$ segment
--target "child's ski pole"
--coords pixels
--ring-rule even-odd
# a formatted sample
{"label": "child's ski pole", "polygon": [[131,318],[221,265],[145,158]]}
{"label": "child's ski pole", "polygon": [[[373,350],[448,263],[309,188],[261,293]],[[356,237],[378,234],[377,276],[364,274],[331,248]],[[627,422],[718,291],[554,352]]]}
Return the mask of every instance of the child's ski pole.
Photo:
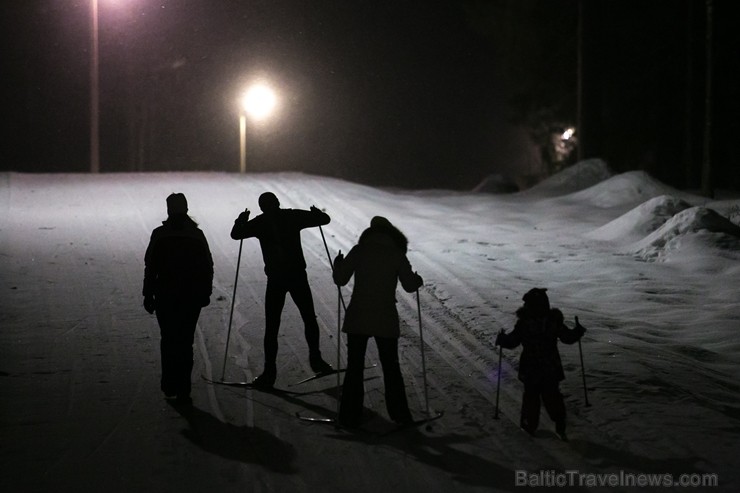
{"label": "child's ski pole", "polygon": [[[502,355],[503,347],[499,345],[499,356],[498,365],[497,380],[496,403],[494,419],[499,419],[499,405],[500,389],[501,381],[502,359]],[[500,334],[503,334],[503,329],[501,329]]]}
{"label": "child's ski pole", "polygon": [[[582,377],[584,392],[585,403],[585,407],[590,407],[590,404],[588,400],[587,384],[586,383],[585,371],[582,348],[581,340],[579,337],[578,343],[581,368]],[[580,326],[578,319],[578,317],[575,317],[576,325],[577,327]]]}
{"label": "child's ski pole", "polygon": [[416,291],[417,307],[418,321],[419,325],[420,347],[421,357],[422,363],[423,381],[424,387],[425,409],[427,415],[429,415],[429,405],[428,390],[425,358],[424,345],[423,332],[421,312],[420,297],[418,288]]}

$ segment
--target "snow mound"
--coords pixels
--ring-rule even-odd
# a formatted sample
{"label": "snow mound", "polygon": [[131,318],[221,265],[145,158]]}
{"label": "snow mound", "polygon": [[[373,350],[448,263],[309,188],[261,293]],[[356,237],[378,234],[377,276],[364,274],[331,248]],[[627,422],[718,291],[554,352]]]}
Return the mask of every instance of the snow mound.
{"label": "snow mound", "polygon": [[587,237],[598,240],[611,241],[633,242],[655,231],[667,221],[680,212],[691,207],[689,203],[676,197],[668,195],[660,195],[660,196],[652,198],[626,213],[601,227],[585,235]]}
{"label": "snow mound", "polygon": [[499,174],[492,174],[485,177],[483,181],[474,188],[472,192],[479,193],[486,193],[497,194],[518,192],[519,188],[516,184],[506,177]]}
{"label": "snow mound", "polygon": [[543,194],[549,196],[566,195],[592,186],[607,179],[613,175],[608,166],[602,159],[590,159],[581,161],[542,181],[529,189],[525,193],[532,193]]}
{"label": "snow mound", "polygon": [[707,205],[720,214],[728,218],[733,224],[740,226],[740,199],[729,199],[725,200],[721,200],[712,202],[708,204],[701,204],[703,205]]}
{"label": "snow mound", "polygon": [[680,212],[667,221],[658,229],[643,239],[633,244],[630,251],[644,260],[662,260],[670,254],[681,249],[684,239],[689,236],[704,233],[703,239],[707,247],[722,248],[729,247],[735,249],[740,247],[740,228],[713,210],[703,207],[691,207]]}
{"label": "snow mound", "polygon": [[647,173],[643,171],[630,171],[612,177],[587,189],[570,195],[571,198],[588,203],[601,208],[607,208],[642,203],[651,198],[662,195],[669,195],[683,198],[689,200],[690,195],[679,191],[654,179]]}

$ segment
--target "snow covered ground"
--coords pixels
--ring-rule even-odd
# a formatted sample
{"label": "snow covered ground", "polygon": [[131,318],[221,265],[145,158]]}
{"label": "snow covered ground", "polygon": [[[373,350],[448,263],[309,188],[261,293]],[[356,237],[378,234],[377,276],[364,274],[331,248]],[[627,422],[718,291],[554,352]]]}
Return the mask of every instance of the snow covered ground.
{"label": "snow covered ground", "polygon": [[[711,201],[674,190],[638,171],[612,176],[600,161],[585,161],[527,191],[508,195],[431,191],[382,190],[329,178],[292,173],[247,175],[208,173],[61,175],[0,173],[0,491],[192,491],[287,492],[402,491],[455,492],[528,490],[516,481],[580,483],[566,491],[634,491],[623,484],[640,474],[717,475],[720,487],[698,487],[694,491],[738,491],[740,446],[740,304],[740,198]],[[429,406],[447,414],[432,427],[397,432],[382,439],[297,420],[295,414],[332,417],[336,408],[336,379],[329,377],[299,386],[289,385],[310,373],[300,319],[290,300],[286,305],[280,339],[278,387],[293,392],[274,394],[207,384],[199,375],[221,378],[239,243],[228,237],[234,219],[246,206],[256,214],[258,194],[274,190],[285,208],[323,207],[333,219],[323,230],[332,255],[349,251],[373,215],[385,215],[409,236],[411,264],[426,280],[420,294]],[[191,213],[207,236],[216,262],[213,303],[203,310],[197,332],[193,410],[185,411],[168,404],[159,391],[158,326],[141,306],[142,257],[152,229],[165,217],[165,196],[176,191],[187,195]],[[519,350],[504,351],[499,420],[494,420],[498,358],[493,342],[499,328],[511,329],[522,294],[532,287],[548,287],[552,304],[562,309],[569,324],[575,315],[589,329],[582,343],[591,407],[585,407],[578,346],[560,346],[567,376],[562,386],[568,408],[570,443],[559,442],[544,411],[538,438],[531,438],[517,428],[522,388],[516,377]],[[245,240],[226,367],[226,379],[251,379],[261,371],[264,275],[257,241]],[[337,298],[319,229],[304,231],[304,245],[326,357],[336,358]],[[398,292],[402,326],[401,357],[412,411],[422,417],[426,408],[416,296]],[[380,369],[366,371],[366,408],[376,430],[386,426]],[[603,480],[618,481],[611,488],[596,485]],[[371,343],[370,363],[377,360]]]}

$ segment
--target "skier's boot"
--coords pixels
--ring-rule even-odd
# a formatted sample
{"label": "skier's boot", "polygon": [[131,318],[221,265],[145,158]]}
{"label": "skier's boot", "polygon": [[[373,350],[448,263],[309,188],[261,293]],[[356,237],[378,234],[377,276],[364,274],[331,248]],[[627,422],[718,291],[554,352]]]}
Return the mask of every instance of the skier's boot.
{"label": "skier's boot", "polygon": [[531,436],[536,438],[536,434],[537,426],[535,423],[534,425],[527,420],[523,415],[520,421],[520,428]]}
{"label": "skier's boot", "polygon": [[556,433],[562,441],[567,442],[569,441],[567,434],[566,435],[565,423],[557,423],[556,426]]}
{"label": "skier's boot", "polygon": [[329,373],[333,371],[333,367],[322,358],[320,351],[311,352],[309,358],[309,362],[312,370],[316,373]]}
{"label": "skier's boot", "polygon": [[193,406],[192,405],[192,399],[189,394],[178,394],[175,400],[175,403],[180,406],[187,407]]}
{"label": "skier's boot", "polygon": [[360,427],[362,422],[361,416],[348,415],[347,413],[343,413],[340,411],[338,418],[339,424],[344,427],[350,429],[356,429]]}
{"label": "skier's boot", "polygon": [[255,378],[252,385],[257,388],[262,389],[272,389],[276,380],[276,369],[272,368],[265,368],[262,374]]}
{"label": "skier's boot", "polygon": [[414,423],[414,421],[410,413],[405,413],[399,416],[393,416],[391,419],[397,424],[401,426],[408,426]]}

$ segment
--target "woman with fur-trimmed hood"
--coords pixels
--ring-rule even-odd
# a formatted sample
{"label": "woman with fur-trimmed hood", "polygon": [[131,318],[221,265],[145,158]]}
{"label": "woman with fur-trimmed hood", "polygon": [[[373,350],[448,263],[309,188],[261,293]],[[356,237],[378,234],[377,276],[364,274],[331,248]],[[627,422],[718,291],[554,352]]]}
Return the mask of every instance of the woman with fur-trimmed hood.
{"label": "woman with fur-trimmed hood", "polygon": [[370,337],[375,339],[384,376],[387,409],[391,420],[400,423],[410,422],[411,418],[398,358],[399,318],[396,306],[396,289],[399,281],[406,292],[414,292],[423,284],[422,278],[413,271],[406,255],[408,241],[404,234],[383,217],[376,216],[372,220],[369,228],[362,233],[357,244],[345,258],[340,251],[334,262],[334,281],[339,286],[346,285],[354,275],[354,286],[352,296],[344,319],[343,330],[347,334],[348,354],[348,366],[343,385],[339,419],[345,425],[355,427],[361,423],[364,393],[363,377],[367,344]]}
{"label": "woman with fur-trimmed hood", "polygon": [[581,338],[586,329],[576,320],[575,328],[571,330],[565,325],[562,312],[556,308],[551,308],[545,288],[533,288],[523,296],[524,305],[516,311],[517,320],[514,330],[508,334],[503,331],[497,336],[495,344],[507,349],[513,349],[521,344],[523,348],[520,359],[518,377],[524,384],[521,413],[521,428],[533,435],[538,427],[541,401],[549,415],[556,425],[556,431],[561,438],[566,440],[566,411],[559,384],[565,377],[557,345],[558,340],[566,344],[573,344]]}

